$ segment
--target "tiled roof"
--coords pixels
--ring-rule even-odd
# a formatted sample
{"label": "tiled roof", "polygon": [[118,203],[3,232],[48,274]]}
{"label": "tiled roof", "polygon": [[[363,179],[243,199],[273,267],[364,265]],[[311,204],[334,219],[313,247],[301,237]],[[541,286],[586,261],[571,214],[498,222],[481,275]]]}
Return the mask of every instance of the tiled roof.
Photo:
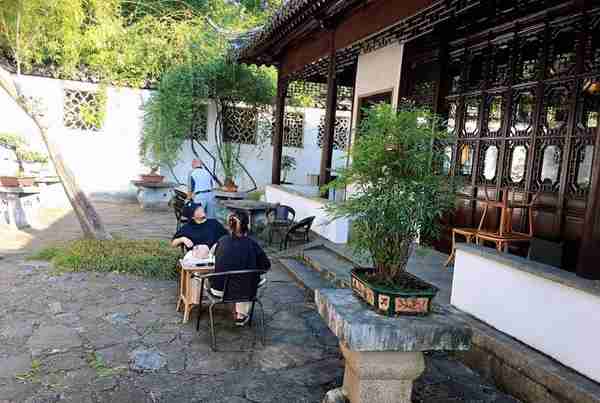
{"label": "tiled roof", "polygon": [[240,60],[251,58],[254,56],[259,47],[269,41],[283,37],[321,11],[327,9],[334,8],[338,10],[349,4],[355,2],[352,0],[287,0],[281,7],[271,18],[269,22],[260,29],[242,39],[237,40],[233,45],[233,52],[236,58]]}

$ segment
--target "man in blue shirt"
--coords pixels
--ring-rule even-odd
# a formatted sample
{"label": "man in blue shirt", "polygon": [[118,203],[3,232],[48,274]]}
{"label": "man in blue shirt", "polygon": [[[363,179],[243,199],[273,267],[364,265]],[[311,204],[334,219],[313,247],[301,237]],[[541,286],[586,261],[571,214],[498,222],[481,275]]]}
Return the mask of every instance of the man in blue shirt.
{"label": "man in blue shirt", "polygon": [[203,205],[207,218],[215,218],[214,207],[214,185],[213,178],[209,171],[205,168],[204,163],[198,159],[194,159],[192,162],[192,170],[190,173],[188,180],[188,185],[189,191],[188,196],[194,203]]}

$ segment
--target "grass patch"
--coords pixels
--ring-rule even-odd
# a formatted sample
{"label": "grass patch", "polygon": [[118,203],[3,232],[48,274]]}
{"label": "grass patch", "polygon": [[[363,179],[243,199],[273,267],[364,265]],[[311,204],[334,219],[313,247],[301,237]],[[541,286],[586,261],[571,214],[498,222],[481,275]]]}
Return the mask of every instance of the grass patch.
{"label": "grass patch", "polygon": [[101,356],[96,352],[89,352],[87,361],[90,367],[95,370],[98,377],[109,377],[118,374],[118,373],[126,370],[127,368],[122,366],[120,367],[111,367],[107,366]]}
{"label": "grass patch", "polygon": [[35,383],[39,383],[39,375],[41,364],[38,360],[32,360],[31,366],[31,370],[29,371],[30,372],[17,374],[15,377],[16,379],[21,381]]}
{"label": "grass patch", "polygon": [[168,241],[158,240],[126,240],[119,239],[106,241],[94,240],[77,240],[69,242],[63,245],[46,248],[31,256],[30,259],[51,261],[57,272],[73,272],[88,271],[124,273],[160,279],[173,279],[176,275],[175,268],[180,255],[180,250],[172,247]]}

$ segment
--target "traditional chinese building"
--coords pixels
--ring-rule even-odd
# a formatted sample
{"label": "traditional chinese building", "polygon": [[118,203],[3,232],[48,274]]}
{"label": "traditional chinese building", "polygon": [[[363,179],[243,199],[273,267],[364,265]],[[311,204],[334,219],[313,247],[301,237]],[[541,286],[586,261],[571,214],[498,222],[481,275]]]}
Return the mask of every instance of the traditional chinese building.
{"label": "traditional chinese building", "polygon": [[[597,134],[600,120],[600,2],[581,0],[406,0],[290,0],[236,52],[238,59],[244,63],[277,66],[278,74],[272,182],[279,185],[286,99],[292,83],[325,83],[327,90],[326,116],[319,182],[325,185],[330,179],[336,129],[336,109],[339,87],[353,88],[352,127],[357,127],[363,108],[377,102],[389,102],[396,106],[405,98],[428,107],[445,118],[457,141],[445,148],[452,163],[445,169],[461,181],[455,214],[448,220],[448,226],[476,226],[481,217],[486,191],[492,199],[500,197],[501,189],[506,189],[519,200],[529,200],[539,193],[533,217],[534,237],[556,242],[562,250],[561,267],[583,277],[600,279],[600,138]],[[529,225],[527,215],[515,211],[512,217],[513,226],[525,229]],[[447,250],[449,244],[445,238],[436,247]]]}

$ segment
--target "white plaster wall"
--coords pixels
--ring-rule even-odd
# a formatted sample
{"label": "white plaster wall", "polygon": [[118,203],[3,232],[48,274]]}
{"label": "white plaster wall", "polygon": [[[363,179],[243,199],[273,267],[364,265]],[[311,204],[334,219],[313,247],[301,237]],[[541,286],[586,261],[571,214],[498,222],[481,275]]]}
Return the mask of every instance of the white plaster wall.
{"label": "white plaster wall", "polygon": [[[95,198],[114,197],[134,198],[136,189],[129,182],[148,169],[141,165],[139,157],[139,145],[143,113],[142,109],[143,101],[148,95],[148,91],[124,88],[108,87],[106,119],[102,128],[99,132],[68,129],[63,125],[63,92],[65,88],[96,91],[99,87],[94,84],[27,76],[21,76],[17,80],[23,93],[40,99],[45,110],[49,135],[59,148],[66,163],[73,172],[83,190]],[[45,151],[40,135],[30,120],[23,112],[15,111],[16,105],[4,94],[0,94],[0,105],[10,111],[7,118],[0,119],[0,131],[15,133],[27,138],[32,148]]]}
{"label": "white plaster wall", "polygon": [[336,243],[346,243],[348,239],[349,225],[348,220],[342,219],[331,220],[323,209],[327,202],[317,197],[311,198],[300,194],[292,190],[286,190],[280,186],[270,185],[265,187],[265,197],[267,202],[284,204],[294,208],[296,215],[296,222],[308,216],[314,216],[316,217],[313,223],[312,230],[327,239]]}
{"label": "white plaster wall", "polygon": [[[303,148],[283,147],[283,155],[295,156],[297,165],[295,170],[288,173],[287,181],[295,184],[304,185],[308,184],[307,174],[319,175],[322,148],[318,147],[318,130],[320,119],[324,114],[324,110],[312,108],[304,108],[298,111],[304,112],[304,131]],[[255,179],[260,189],[271,183],[273,147],[268,139],[261,144],[255,145],[241,145],[241,160]],[[194,156],[188,141],[182,148],[178,162],[173,168],[174,177],[165,166],[161,172],[175,181],[175,177],[185,184]],[[208,141],[202,142],[211,153],[216,157],[217,155],[214,136],[216,108],[213,103],[209,103],[208,114]],[[332,165],[333,169],[344,167],[346,163],[346,152],[342,150],[334,150]],[[241,171],[235,181],[242,190],[250,189],[252,185],[251,180]],[[195,149],[203,160],[212,166],[212,161],[206,152],[196,145]],[[350,116],[350,112],[344,111],[338,111],[337,116]],[[298,109],[287,107],[286,111],[294,111]]]}
{"label": "white plaster wall", "polygon": [[[600,297],[579,290],[518,269],[493,259],[463,250],[457,250],[452,291],[451,303],[501,331],[508,334],[596,381],[600,383],[600,350],[597,346],[600,329]],[[529,263],[523,258],[523,264]]]}
{"label": "white plaster wall", "polygon": [[356,127],[357,119],[359,115],[359,107],[358,103],[360,98],[392,90],[392,101],[394,106],[398,102],[399,88],[403,50],[403,44],[396,43],[369,53],[360,55],[358,59],[355,89],[353,127]]}
{"label": "white plaster wall", "polygon": [[[73,172],[85,192],[95,199],[135,198],[136,189],[130,182],[149,170],[140,163],[139,146],[143,121],[143,105],[151,95],[150,91],[125,88],[108,87],[106,119],[102,128],[99,132],[68,129],[63,125],[63,93],[65,88],[97,91],[99,86],[95,84],[28,76],[14,77],[19,83],[23,93],[40,99],[46,114],[46,121],[50,135],[59,148],[67,164]],[[307,174],[319,174],[321,150],[317,142],[318,127],[325,110],[304,107],[304,148],[283,147],[283,155],[295,156],[298,166],[288,174],[287,181],[301,185],[307,184]],[[45,151],[40,135],[31,121],[6,94],[0,92],[0,107],[3,115],[0,121],[0,131],[18,134],[26,138],[34,150]],[[259,145],[242,145],[242,160],[257,182],[259,189],[271,183],[272,155],[273,150],[269,140]],[[193,155],[189,143],[183,146],[178,161],[173,170],[174,177],[168,167],[162,167],[160,172],[170,180],[180,179],[184,184],[190,169]],[[208,127],[208,141],[203,143],[216,156],[214,140],[214,130],[216,111],[215,105],[209,102]],[[345,166],[347,157],[344,151],[334,149],[333,160],[333,169]],[[241,172],[236,181],[242,190],[251,189],[251,180]],[[199,147],[195,148],[207,162],[210,157]],[[338,111],[338,116],[350,116],[350,112]],[[287,108],[290,112],[296,108]],[[14,170],[14,166],[5,168]]]}

